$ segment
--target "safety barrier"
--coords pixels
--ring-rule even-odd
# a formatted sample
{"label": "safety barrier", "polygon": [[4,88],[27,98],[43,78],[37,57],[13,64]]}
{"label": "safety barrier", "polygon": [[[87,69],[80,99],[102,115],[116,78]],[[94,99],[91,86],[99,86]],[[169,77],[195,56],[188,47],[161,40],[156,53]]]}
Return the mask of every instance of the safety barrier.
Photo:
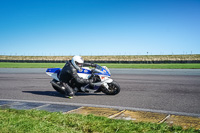
{"label": "safety barrier", "polygon": [[[162,64],[169,63],[200,63],[200,60],[182,60],[178,61],[86,61],[84,62],[91,63],[126,63],[141,64],[160,64],[164,63]],[[9,62],[24,63],[64,63],[67,61],[59,60],[0,60],[0,62]]]}

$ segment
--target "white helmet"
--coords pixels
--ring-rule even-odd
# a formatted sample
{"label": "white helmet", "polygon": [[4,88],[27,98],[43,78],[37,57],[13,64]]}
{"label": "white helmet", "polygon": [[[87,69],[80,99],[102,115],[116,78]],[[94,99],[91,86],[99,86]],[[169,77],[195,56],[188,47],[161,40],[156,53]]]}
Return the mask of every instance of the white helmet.
{"label": "white helmet", "polygon": [[81,68],[83,65],[84,61],[81,56],[74,56],[71,61],[71,62],[76,69],[80,71],[83,70]]}

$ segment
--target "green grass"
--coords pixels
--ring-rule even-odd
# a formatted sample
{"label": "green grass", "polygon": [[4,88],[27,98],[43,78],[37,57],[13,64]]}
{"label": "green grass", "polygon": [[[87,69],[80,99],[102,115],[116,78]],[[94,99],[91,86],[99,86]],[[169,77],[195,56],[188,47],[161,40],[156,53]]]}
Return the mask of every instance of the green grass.
{"label": "green grass", "polygon": [[66,64],[64,63],[12,63],[4,62],[0,62],[0,68],[61,68]]}
{"label": "green grass", "polygon": [[108,67],[109,68],[128,68],[143,69],[200,69],[200,64],[102,64],[100,65],[104,65]]}
{"label": "green grass", "polygon": [[171,127],[165,124],[148,123],[144,123],[140,122],[139,123],[130,121],[109,119],[105,117],[99,117],[92,115],[86,115],[88,116],[83,115],[73,114],[51,113],[46,111],[30,110],[26,110],[0,109],[0,133],[14,133],[19,132],[19,133],[23,132],[34,133],[47,132],[54,133],[58,132],[73,133],[113,133],[117,132],[118,133],[147,132],[151,133],[156,132],[198,132],[198,130],[192,129],[190,129],[184,130],[180,127],[175,126]]}
{"label": "green grass", "polygon": [[[127,68],[144,69],[200,69],[200,63],[194,64],[126,64],[108,63],[101,63],[98,65],[107,66],[109,68]],[[0,68],[61,68],[63,67],[65,63],[16,63],[0,62]]]}

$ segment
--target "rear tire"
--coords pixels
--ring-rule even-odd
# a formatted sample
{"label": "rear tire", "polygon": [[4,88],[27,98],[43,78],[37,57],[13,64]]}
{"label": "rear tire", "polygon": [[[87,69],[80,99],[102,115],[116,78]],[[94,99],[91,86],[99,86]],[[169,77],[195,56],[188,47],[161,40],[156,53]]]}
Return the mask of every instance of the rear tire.
{"label": "rear tire", "polygon": [[[65,90],[61,89],[56,86],[55,87],[52,83],[52,87],[58,92],[62,94],[65,94]],[[52,80],[57,83],[58,81],[54,79]]]}
{"label": "rear tire", "polygon": [[107,95],[115,95],[119,93],[120,92],[120,88],[119,84],[115,81],[114,81],[110,83],[108,83],[109,89],[105,88],[102,88],[102,92],[106,94]]}

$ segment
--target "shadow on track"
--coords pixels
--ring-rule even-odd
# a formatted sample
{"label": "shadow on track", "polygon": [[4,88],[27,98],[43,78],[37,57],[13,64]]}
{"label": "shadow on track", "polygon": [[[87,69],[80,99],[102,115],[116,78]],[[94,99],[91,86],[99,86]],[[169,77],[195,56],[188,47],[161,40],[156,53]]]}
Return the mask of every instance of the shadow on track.
{"label": "shadow on track", "polygon": [[59,93],[54,91],[21,91],[24,93],[29,93],[37,95],[41,95],[50,96],[58,97],[62,97],[65,96]]}
{"label": "shadow on track", "polygon": [[78,92],[74,95],[77,96],[91,96],[89,95],[97,96],[101,96],[106,94],[98,93],[84,93]]}
{"label": "shadow on track", "polygon": [[[54,96],[52,97],[64,97],[64,95],[59,93],[55,91],[21,91],[24,93],[29,93],[37,95]],[[92,95],[99,96],[105,95],[106,94],[96,93],[93,94],[89,93],[76,93],[75,96],[88,96]]]}

